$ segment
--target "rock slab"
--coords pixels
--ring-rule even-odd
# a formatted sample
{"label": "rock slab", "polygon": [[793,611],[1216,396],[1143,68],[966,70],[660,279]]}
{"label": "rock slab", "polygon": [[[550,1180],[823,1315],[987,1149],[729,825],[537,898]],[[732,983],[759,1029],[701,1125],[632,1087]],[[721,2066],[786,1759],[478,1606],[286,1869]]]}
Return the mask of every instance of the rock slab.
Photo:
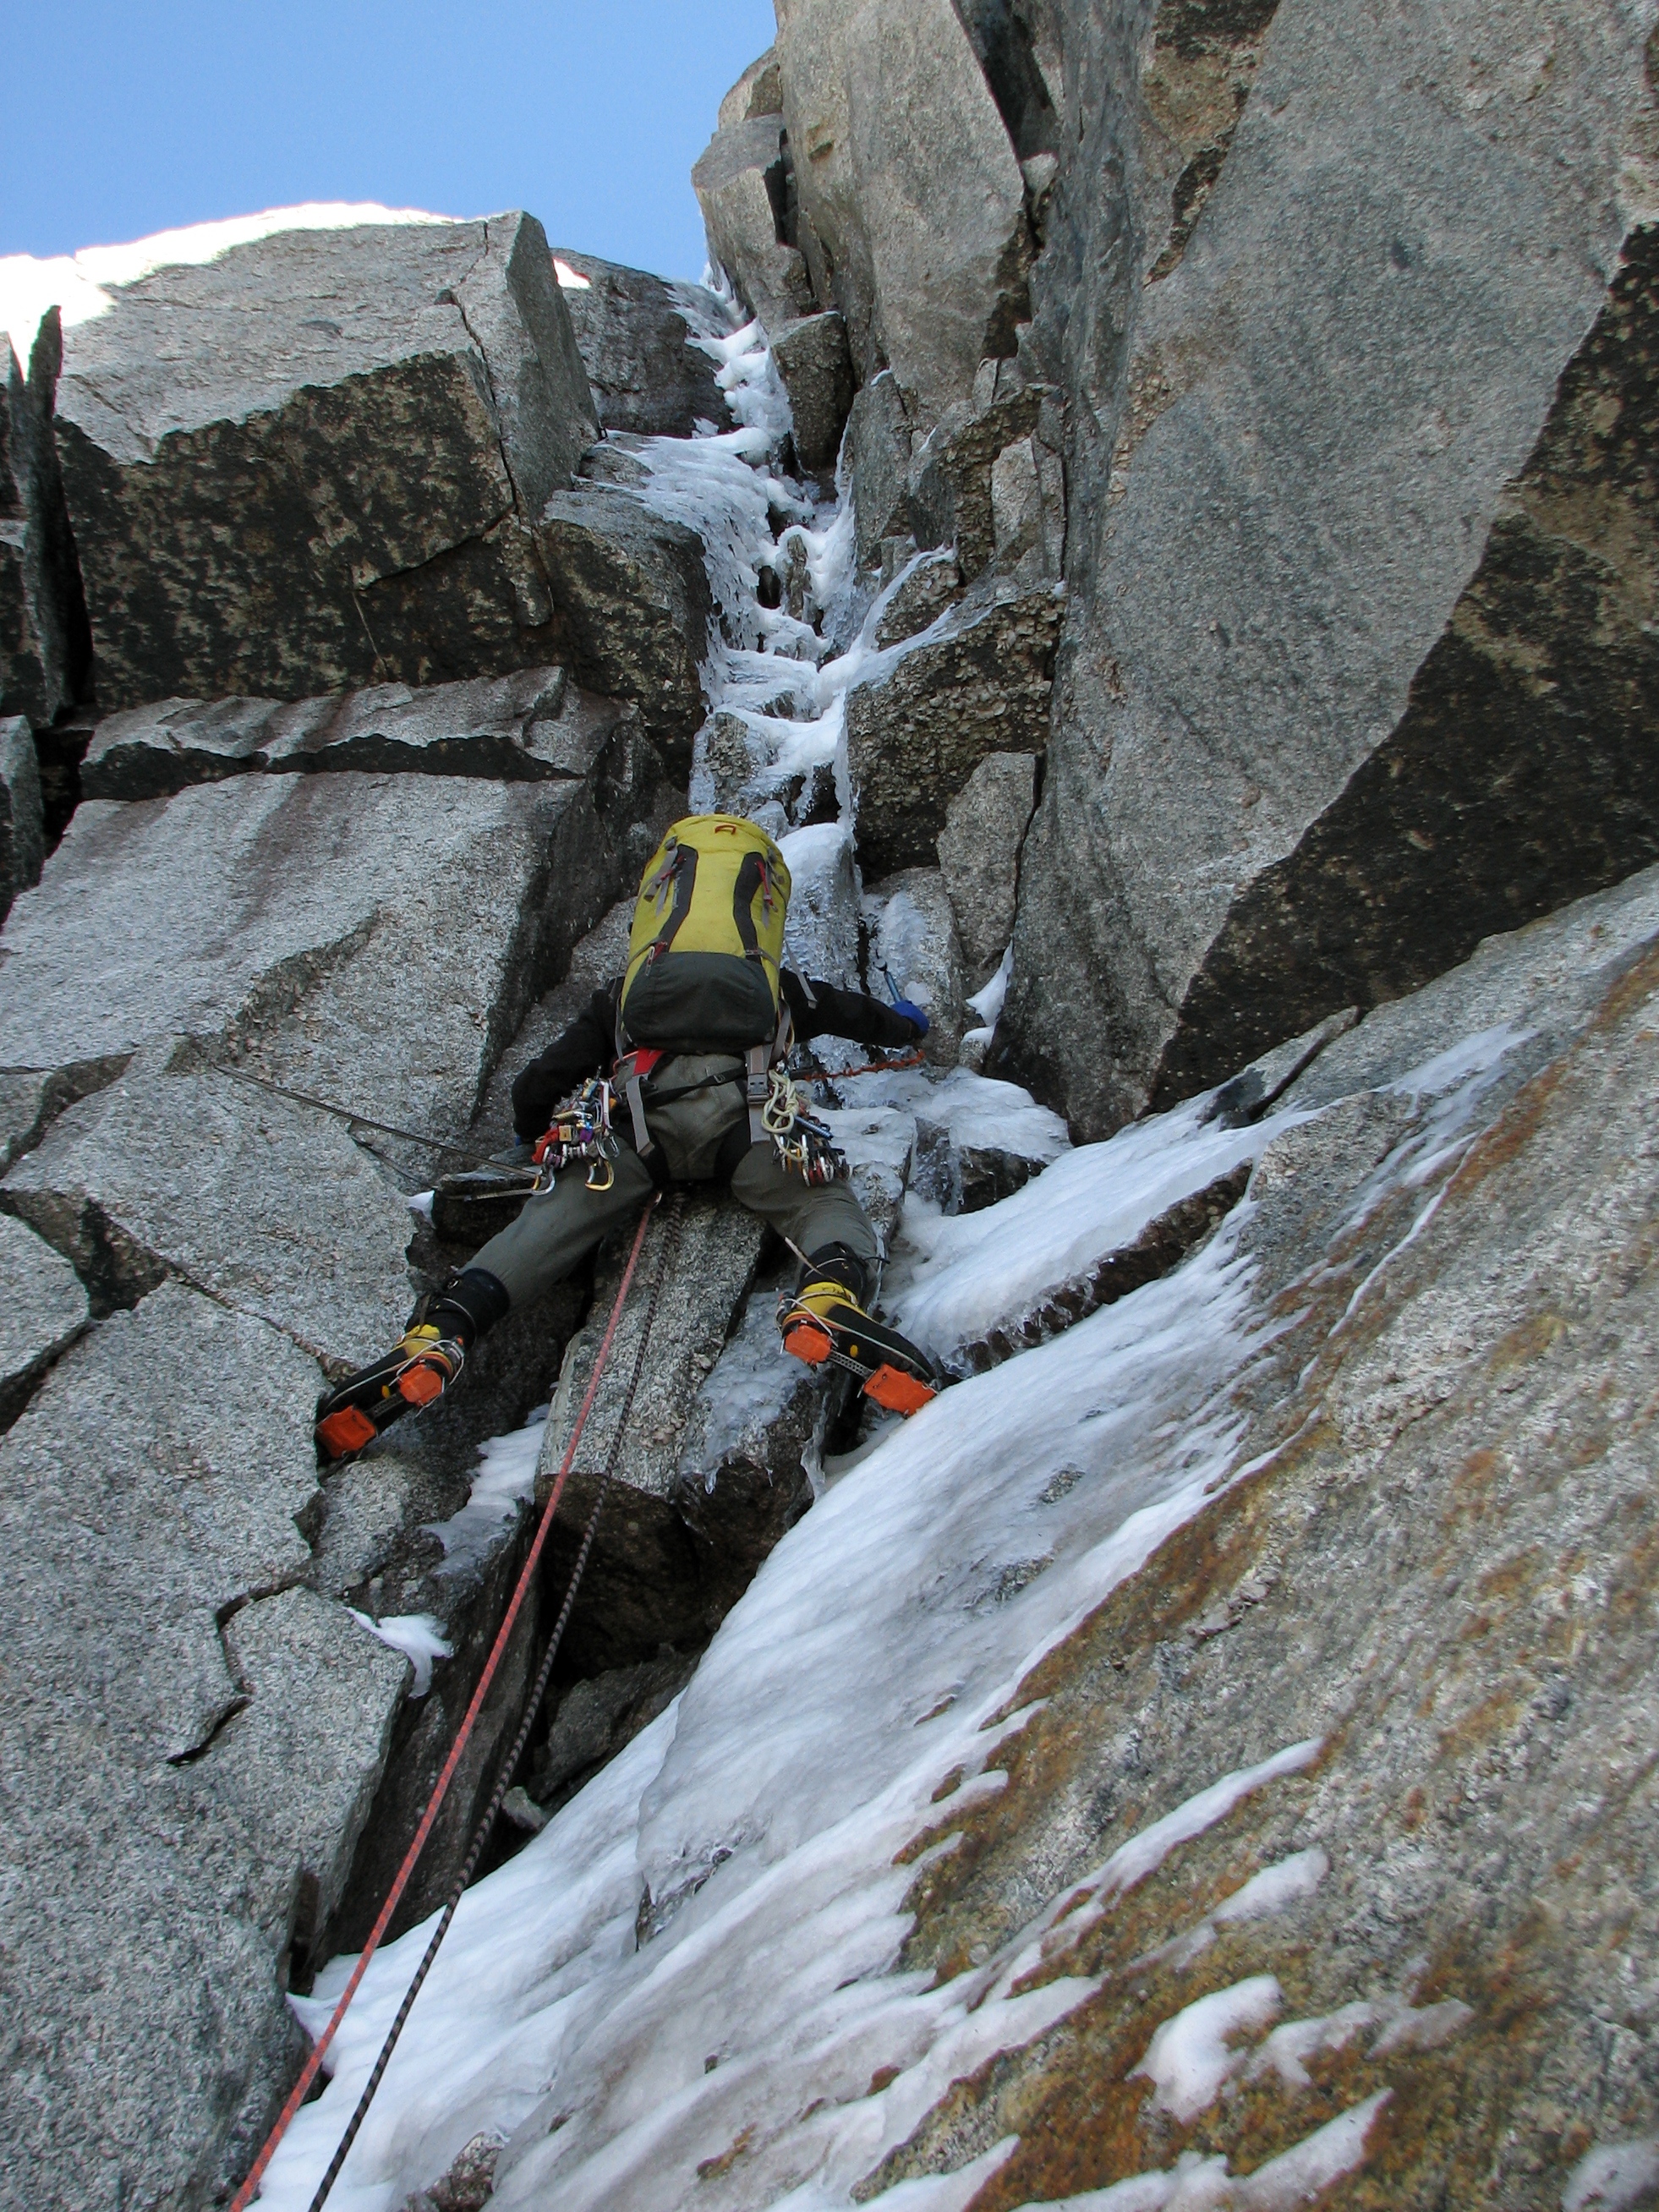
{"label": "rock slab", "polygon": [[710,355],[696,347],[696,336],[725,326],[721,301],[699,286],[669,283],[655,276],[559,246],[553,252],[561,287],[602,431],[692,437],[701,425],[724,430],[729,419]]}
{"label": "rock slab", "polygon": [[110,311],[70,331],[57,395],[56,441],[91,615],[100,703],[110,709],[166,696],[302,696],[392,680],[419,684],[547,662],[552,609],[528,532],[546,499],[566,482],[599,428],[573,331],[539,223],[517,213],[478,222],[278,233],[197,266],[165,269],[115,290]]}

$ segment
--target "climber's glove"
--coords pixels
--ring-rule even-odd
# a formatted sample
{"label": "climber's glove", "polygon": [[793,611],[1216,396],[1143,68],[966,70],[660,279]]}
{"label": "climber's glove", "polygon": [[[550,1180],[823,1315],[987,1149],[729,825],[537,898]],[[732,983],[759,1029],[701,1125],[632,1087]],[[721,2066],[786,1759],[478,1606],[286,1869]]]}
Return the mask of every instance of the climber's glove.
{"label": "climber's glove", "polygon": [[927,1036],[930,1026],[928,1016],[919,1006],[906,998],[894,998],[893,1011],[914,1026],[917,1042]]}

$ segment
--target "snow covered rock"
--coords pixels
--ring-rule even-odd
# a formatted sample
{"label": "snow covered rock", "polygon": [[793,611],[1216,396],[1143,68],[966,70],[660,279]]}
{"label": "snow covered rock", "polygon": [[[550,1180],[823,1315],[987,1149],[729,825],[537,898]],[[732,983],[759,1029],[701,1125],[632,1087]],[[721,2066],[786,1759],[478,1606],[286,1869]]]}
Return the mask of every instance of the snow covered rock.
{"label": "snow covered rock", "polygon": [[834,469],[855,388],[842,316],[832,311],[788,322],[771,334],[772,356],[789,398],[796,457],[802,470],[820,473]]}
{"label": "snow covered rock", "polygon": [[[881,548],[885,591],[875,614],[872,641],[880,649],[902,642],[920,634],[962,595],[962,574],[953,550],[948,548],[915,553],[912,538],[884,540]],[[888,554],[908,549],[890,578],[886,575]]]}
{"label": "snow covered rock", "polygon": [[527,532],[550,495],[567,483],[598,428],[576,343],[539,222],[512,213],[483,221],[282,232],[115,289],[110,311],[70,331],[57,398],[56,440],[91,616],[100,703],[115,708],[162,696],[301,696],[392,679],[416,684],[548,662],[552,611]]}
{"label": "snow covered rock", "polygon": [[1645,714],[1659,648],[1633,616],[1659,574],[1650,451],[1659,431],[1651,364],[1659,232],[1622,179],[1652,99],[1644,32],[1601,0],[1504,22],[1504,61],[1484,58],[1495,19],[1486,0],[1458,0],[1424,51],[1408,8],[1249,10],[1192,36],[1193,10],[1172,6],[1134,54],[1099,27],[1067,58],[1079,129],[1056,198],[1055,276],[1030,340],[1071,396],[1068,687],[1027,861],[1007,1029],[1025,1073],[1091,1132],[1201,1089],[1330,1011],[1395,1000],[1468,955],[1478,942],[1647,864],[1659,850]]}
{"label": "snow covered rock", "polygon": [[348,774],[243,777],[185,789],[167,800],[82,805],[37,889],[19,899],[3,932],[6,989],[0,1012],[0,1068],[68,1070],[118,1062],[149,1039],[189,1035],[209,1059],[230,1058],[264,1078],[422,1134],[448,1138],[466,1126],[496,1058],[537,990],[617,890],[618,860],[582,784]]}
{"label": "snow covered rock", "polygon": [[86,1328],[90,1314],[86,1292],[70,1262],[21,1221],[0,1213],[0,1429],[9,1425],[21,1410],[46,1367]]}
{"label": "snow covered rock", "polygon": [[0,1729],[9,1804],[3,1844],[4,1953],[33,2002],[7,2007],[0,2082],[6,2141],[42,2203],[93,2203],[118,2188],[131,2202],[188,2202],[226,2184],[282,2091],[294,2048],[281,1978],[307,1901],[334,1892],[373,1791],[407,1664],[356,1630],[343,1610],[292,1589],[311,1559],[295,1518],[315,1504],[317,1477],[309,1429],[318,1369],[278,1331],[172,1282],[70,1347],[0,1443],[0,1521],[8,1568],[0,1607],[8,1662],[0,1681]]}
{"label": "snow covered rock", "polygon": [[720,328],[723,320],[720,301],[699,286],[669,283],[654,276],[565,247],[554,248],[555,268],[603,431],[691,437],[700,424],[723,431],[729,419],[709,355],[692,343],[696,323]]}
{"label": "snow covered rock", "polygon": [[[847,320],[854,362],[862,378],[887,365],[927,424],[969,394],[979,361],[1012,349],[1014,325],[1029,313],[1026,285],[1030,252],[1024,185],[1016,155],[975,51],[950,0],[789,0],[780,10],[777,43],[785,114],[803,223],[809,225]],[[817,292],[828,305],[830,283],[813,270]]]}
{"label": "snow covered rock", "polygon": [[584,482],[549,499],[537,518],[536,540],[559,611],[559,636],[577,680],[597,691],[637,703],[647,730],[681,775],[689,765],[690,739],[704,713],[699,670],[707,653],[712,608],[702,540],[693,530],[659,514],[622,484]]}
{"label": "snow covered rock", "polygon": [[81,768],[81,790],[85,798],[149,799],[238,772],[305,770],[472,775],[505,781],[605,777],[601,757],[612,743],[623,761],[631,732],[617,729],[628,708],[570,687],[561,667],[548,667],[417,690],[397,684],[286,703],[265,699],[167,700],[112,714],[98,723]]}
{"label": "snow covered rock", "polygon": [[781,116],[762,113],[721,125],[692,170],[692,181],[705,221],[712,263],[726,271],[749,311],[775,334],[798,319],[812,316],[818,306],[805,258],[788,234],[793,168]]}
{"label": "snow covered rock", "polygon": [[344,1371],[364,1364],[398,1340],[409,1307],[404,1256],[413,1226],[404,1198],[331,1117],[227,1075],[166,1075],[155,1063],[166,1058],[163,1047],[97,1094],[67,1109],[0,1186],[0,1200],[70,1261],[100,1310],[134,1304],[172,1273],[233,1308],[276,1325],[307,1352]]}
{"label": "snow covered rock", "polygon": [[945,824],[938,839],[940,869],[963,950],[970,990],[980,988],[993,974],[1012,938],[1016,908],[1020,850],[1036,801],[1036,760],[1030,754],[994,753],[983,759],[947,807]]}
{"label": "snow covered rock", "polygon": [[938,634],[915,645],[876,680],[856,684],[847,697],[848,770],[856,802],[859,860],[872,877],[915,865],[932,866],[948,805],[990,752],[1041,751],[1047,745],[1054,651],[1065,607],[1063,588],[1045,586],[1026,592],[1003,579],[986,578],[952,611]]}
{"label": "snow covered rock", "polygon": [[3,923],[15,895],[39,881],[44,854],[42,808],[38,755],[32,730],[26,718],[18,716],[0,720],[0,920]]}

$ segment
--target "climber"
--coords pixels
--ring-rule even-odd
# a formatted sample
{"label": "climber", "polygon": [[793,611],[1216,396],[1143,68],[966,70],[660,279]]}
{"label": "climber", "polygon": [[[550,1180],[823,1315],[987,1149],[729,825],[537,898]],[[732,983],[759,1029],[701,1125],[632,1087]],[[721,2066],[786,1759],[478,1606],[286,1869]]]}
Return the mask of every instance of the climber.
{"label": "climber", "polygon": [[866,1310],[880,1248],[825,1127],[807,1112],[784,1066],[792,1042],[831,1034],[873,1047],[910,1047],[927,1033],[927,1014],[903,998],[890,1006],[782,967],[790,875],[781,852],[756,823],[719,814],[686,817],[670,828],[641,882],[625,974],[596,993],[584,1013],[514,1080],[512,1095],[520,1156],[532,1155],[540,1172],[519,1217],[416,1307],[398,1346],[321,1397],[317,1408],[317,1448],[325,1462],[350,1458],[404,1412],[434,1402],[456,1379],[473,1344],[508,1312],[550,1290],[659,1187],[727,1182],[734,1196],[777,1230],[806,1264],[801,1286],[779,1306],[783,1349],[811,1364],[831,1361],[857,1374],[872,1402],[908,1415],[933,1398],[939,1379],[926,1355]]}

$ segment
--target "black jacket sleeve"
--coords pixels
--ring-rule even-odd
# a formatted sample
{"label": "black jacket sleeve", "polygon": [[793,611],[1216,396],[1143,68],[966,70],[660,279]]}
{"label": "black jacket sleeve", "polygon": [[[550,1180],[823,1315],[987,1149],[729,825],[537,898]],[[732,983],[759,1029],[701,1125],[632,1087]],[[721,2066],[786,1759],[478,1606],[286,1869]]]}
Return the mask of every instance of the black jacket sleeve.
{"label": "black jacket sleeve", "polygon": [[806,985],[793,971],[784,970],[781,979],[783,992],[793,1017],[797,1037],[803,1041],[822,1035],[837,1036],[873,1047],[900,1048],[915,1045],[920,1034],[913,1022],[878,1000],[812,978],[810,988],[817,1006],[809,1003]]}
{"label": "black jacket sleeve", "polygon": [[547,1128],[553,1107],[586,1078],[608,1066],[615,1056],[615,1032],[617,982],[595,992],[586,1008],[550,1048],[523,1069],[512,1085],[514,1128],[520,1139],[533,1140]]}

